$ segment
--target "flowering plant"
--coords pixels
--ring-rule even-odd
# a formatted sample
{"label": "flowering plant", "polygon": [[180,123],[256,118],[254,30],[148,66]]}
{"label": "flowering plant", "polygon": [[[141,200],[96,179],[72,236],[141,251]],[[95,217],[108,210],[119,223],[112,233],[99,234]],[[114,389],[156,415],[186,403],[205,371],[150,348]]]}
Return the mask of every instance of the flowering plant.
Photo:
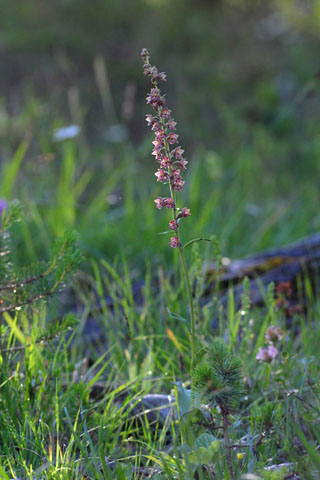
{"label": "flowering plant", "polygon": [[273,344],[280,341],[284,338],[284,333],[281,328],[277,326],[272,325],[266,330],[265,340],[268,344],[267,348],[263,348],[259,347],[258,353],[255,358],[260,361],[264,361],[265,362],[270,363],[278,356],[279,350]]}
{"label": "flowering plant", "polygon": [[166,104],[166,98],[161,92],[159,86],[159,82],[166,81],[166,73],[158,71],[157,67],[151,65],[149,52],[143,47],[141,54],[143,65],[144,75],[149,76],[151,80],[152,87],[146,99],[148,104],[153,108],[154,113],[146,115],[146,120],[151,129],[155,134],[155,140],[152,142],[154,146],[152,153],[159,165],[155,174],[157,181],[169,185],[170,197],[159,197],[154,200],[157,209],[170,209],[172,213],[172,218],[169,222],[169,231],[174,233],[169,242],[170,247],[178,249],[182,268],[183,269],[189,303],[191,322],[191,371],[193,367],[195,356],[195,319],[193,301],[188,272],[183,250],[193,242],[208,239],[197,238],[189,241],[183,247],[179,230],[179,224],[182,219],[190,216],[190,209],[186,207],[178,208],[176,196],[177,192],[182,190],[185,182],[182,178],[182,172],[186,170],[187,161],[183,156],[184,151],[181,146],[171,147],[178,143],[179,136],[176,132],[176,123],[171,114]]}
{"label": "flowering plant", "polygon": [[155,134],[155,140],[152,142],[154,146],[152,153],[159,165],[155,174],[157,181],[169,185],[170,197],[159,197],[155,199],[156,208],[160,209],[164,208],[171,209],[172,213],[172,219],[169,223],[169,228],[174,232],[174,236],[170,240],[169,245],[174,248],[182,248],[182,245],[179,232],[179,223],[182,218],[190,216],[190,210],[186,207],[179,209],[176,204],[176,192],[181,191],[185,183],[182,179],[182,171],[186,170],[187,161],[183,156],[184,150],[179,146],[172,148],[171,146],[177,144],[179,136],[176,132],[176,123],[172,117],[171,112],[166,105],[166,98],[161,93],[158,83],[160,81],[166,81],[166,74],[158,71],[157,67],[149,65],[150,57],[148,51],[144,48],[141,54],[144,64],[144,75],[150,76],[153,87],[147,97],[147,103],[154,109],[154,114],[147,114],[146,120],[151,129]]}

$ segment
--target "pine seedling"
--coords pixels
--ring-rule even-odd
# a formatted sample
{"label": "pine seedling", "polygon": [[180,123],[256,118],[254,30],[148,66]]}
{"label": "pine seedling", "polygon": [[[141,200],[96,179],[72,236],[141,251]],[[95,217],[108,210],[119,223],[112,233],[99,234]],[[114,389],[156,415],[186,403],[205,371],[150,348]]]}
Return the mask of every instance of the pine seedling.
{"label": "pine seedling", "polygon": [[230,352],[224,343],[220,340],[215,340],[213,344],[203,349],[200,353],[192,374],[193,394],[202,402],[208,404],[210,409],[217,405],[220,409],[222,418],[225,445],[227,465],[229,471],[230,479],[234,478],[231,455],[229,433],[228,429],[229,423],[229,415],[236,410],[243,390],[242,365],[240,359]]}
{"label": "pine seedling", "polygon": [[[3,201],[0,205],[1,212],[0,213],[1,222],[0,227],[0,322],[4,315],[12,312],[17,313],[28,313],[35,303],[45,299],[47,300],[60,290],[75,272],[81,260],[81,255],[78,245],[77,235],[72,231],[66,231],[62,238],[57,240],[52,247],[50,258],[48,262],[38,261],[36,264],[17,268],[12,258],[12,248],[10,234],[10,227],[21,218],[21,205],[16,201],[9,203]],[[51,339],[54,335],[54,333],[49,329],[48,334]],[[57,331],[61,332],[62,325],[57,324]],[[71,324],[68,319],[66,329]],[[43,331],[40,339],[44,338]]]}

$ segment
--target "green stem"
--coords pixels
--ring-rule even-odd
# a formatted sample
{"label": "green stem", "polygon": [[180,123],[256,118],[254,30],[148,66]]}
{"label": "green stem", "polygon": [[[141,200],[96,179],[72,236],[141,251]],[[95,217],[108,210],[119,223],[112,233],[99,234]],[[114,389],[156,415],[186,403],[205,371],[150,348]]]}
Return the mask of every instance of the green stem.
{"label": "green stem", "polygon": [[[191,375],[193,369],[195,357],[195,319],[193,299],[192,294],[189,277],[188,270],[185,258],[179,232],[179,226],[175,231],[176,235],[180,242],[181,246],[178,247],[180,259],[184,276],[188,299],[190,312],[191,326],[190,342],[191,344],[191,362],[190,369]],[[172,211],[172,219],[177,222],[176,195],[176,193],[173,188],[172,182],[173,181],[169,180],[169,184],[170,194],[174,204]],[[161,117],[161,113],[162,107],[158,107],[158,111],[159,118],[164,132],[166,128],[165,124],[165,120]],[[166,153],[170,159],[170,150],[169,145],[166,139],[164,141]],[[172,167],[169,167],[168,171],[170,176],[172,171]],[[155,88],[159,88],[157,82],[154,83]],[[149,63],[149,57],[148,60]]]}
{"label": "green stem", "polygon": [[190,369],[191,375],[193,369],[195,357],[195,319],[193,299],[192,294],[189,277],[187,266],[184,253],[182,247],[179,247],[179,254],[184,276],[186,287],[187,292],[190,311],[191,325],[191,333],[190,337],[191,341],[191,362]]}
{"label": "green stem", "polygon": [[228,424],[229,424],[228,420],[228,416],[227,412],[223,406],[221,409],[223,424],[224,438],[225,444],[226,458],[228,470],[229,470],[230,480],[234,480],[234,475],[233,471],[231,455],[230,446],[230,442],[228,428]]}

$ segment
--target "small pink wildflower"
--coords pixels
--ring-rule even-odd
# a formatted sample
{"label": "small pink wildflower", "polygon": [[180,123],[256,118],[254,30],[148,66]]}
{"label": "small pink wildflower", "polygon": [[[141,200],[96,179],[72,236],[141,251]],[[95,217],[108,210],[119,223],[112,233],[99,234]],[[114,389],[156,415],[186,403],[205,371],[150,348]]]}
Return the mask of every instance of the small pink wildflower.
{"label": "small pink wildflower", "polygon": [[162,157],[162,153],[161,152],[159,149],[154,148],[152,152],[152,155],[154,155],[157,161],[161,161]]}
{"label": "small pink wildflower", "polygon": [[173,248],[180,247],[182,246],[180,241],[178,237],[172,237],[170,240],[169,245]]}
{"label": "small pink wildflower", "polygon": [[164,182],[166,180],[168,176],[166,172],[161,169],[157,169],[159,170],[155,173],[156,178],[157,176],[157,181],[160,182]]}
{"label": "small pink wildflower", "polygon": [[147,62],[150,55],[149,54],[148,50],[146,48],[142,48],[141,55],[141,57],[145,64]]}
{"label": "small pink wildflower", "polygon": [[171,165],[171,161],[168,156],[164,156],[162,160],[161,161],[161,167],[166,168],[170,167]]}
{"label": "small pink wildflower", "polygon": [[284,337],[284,333],[281,329],[280,327],[275,326],[271,326],[267,329],[265,338],[267,342],[274,342],[280,340]]}
{"label": "small pink wildflower", "polygon": [[169,228],[172,230],[177,230],[178,226],[178,225],[177,221],[173,220],[172,219],[169,223]]}
{"label": "small pink wildflower", "polygon": [[177,180],[181,180],[180,173],[180,169],[172,168],[170,179],[173,181]]}
{"label": "small pink wildflower", "polygon": [[156,151],[161,150],[164,146],[164,144],[162,140],[158,139],[157,139],[152,142],[154,146],[154,148]]}
{"label": "small pink wildflower", "polygon": [[164,119],[169,119],[171,115],[171,110],[170,110],[166,107],[162,108],[162,109],[160,113],[160,117]]}
{"label": "small pink wildflower", "polygon": [[179,179],[178,179],[173,182],[173,189],[176,191],[182,191],[183,187],[183,186],[185,182]]}
{"label": "small pink wildflower", "polygon": [[175,206],[174,202],[173,202],[172,198],[165,198],[164,201],[164,205],[167,209],[172,208],[176,207]]}
{"label": "small pink wildflower", "polygon": [[155,204],[156,202],[156,207],[157,209],[161,209],[165,206],[164,199],[161,197],[159,197],[154,200]]}
{"label": "small pink wildflower", "polygon": [[162,129],[158,129],[155,133],[156,139],[159,140],[164,140],[166,136],[165,133],[166,132]]}
{"label": "small pink wildflower", "polygon": [[167,142],[170,144],[178,143],[177,142],[179,135],[175,134],[177,133],[172,132],[171,131],[167,137]]}
{"label": "small pink wildflower", "polygon": [[261,361],[265,361],[269,363],[275,358],[277,357],[278,353],[279,353],[277,347],[276,349],[273,345],[269,345],[267,349],[265,348],[261,348],[260,346],[258,353],[256,357],[256,359]]}
{"label": "small pink wildflower", "polygon": [[157,119],[150,114],[147,114],[146,117],[146,121],[148,125],[148,126],[152,126],[154,122],[157,122]]}
{"label": "small pink wildflower", "polygon": [[153,106],[157,106],[160,99],[160,90],[156,88],[152,88],[148,96],[147,97],[147,104],[151,104]]}
{"label": "small pink wildflower", "polygon": [[186,165],[188,164],[188,160],[187,162],[184,158],[179,159],[181,160],[175,162],[175,166],[176,165],[183,170],[186,170]]}
{"label": "small pink wildflower", "polygon": [[170,119],[167,123],[166,125],[169,130],[175,130],[175,126],[178,124],[172,119]]}
{"label": "small pink wildflower", "polygon": [[180,146],[178,147],[177,147],[171,152],[172,156],[179,160],[182,158],[182,153],[183,155],[184,151]]}
{"label": "small pink wildflower", "polygon": [[157,209],[161,209],[164,207],[168,209],[173,209],[172,215],[172,219],[169,223],[170,230],[175,231],[176,236],[171,238],[169,245],[172,247],[182,247],[178,232],[178,220],[182,218],[190,215],[190,210],[184,207],[177,216],[176,203],[176,191],[181,191],[185,183],[181,177],[181,171],[186,170],[187,161],[183,157],[184,150],[179,146],[171,150],[171,145],[177,144],[179,136],[175,131],[177,124],[171,116],[172,112],[166,105],[166,97],[162,95],[158,85],[158,81],[166,81],[166,73],[158,71],[157,67],[151,65],[149,52],[144,48],[141,53],[144,65],[143,67],[145,75],[151,77],[152,87],[146,99],[148,104],[152,107],[155,113],[146,116],[146,120],[151,129],[155,134],[155,140],[152,142],[154,146],[152,154],[160,166],[155,174],[158,182],[164,182],[169,184],[171,198],[165,198],[159,197],[154,200]]}
{"label": "small pink wildflower", "polygon": [[145,63],[143,67],[144,71],[144,75],[147,76],[151,75],[151,65],[147,63],[146,64]]}
{"label": "small pink wildflower", "polygon": [[181,211],[178,216],[178,218],[185,217],[187,217],[191,215],[190,211],[191,210],[186,207],[183,207]]}
{"label": "small pink wildflower", "polygon": [[157,80],[166,81],[167,81],[166,75],[165,72],[159,72],[158,75]]}

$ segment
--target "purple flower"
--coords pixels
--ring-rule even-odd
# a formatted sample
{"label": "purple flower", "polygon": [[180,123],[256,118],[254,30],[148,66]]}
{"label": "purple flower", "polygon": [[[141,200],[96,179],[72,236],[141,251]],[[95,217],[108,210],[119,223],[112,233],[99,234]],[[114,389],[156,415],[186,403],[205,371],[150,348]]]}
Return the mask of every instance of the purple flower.
{"label": "purple flower", "polygon": [[174,202],[173,202],[172,198],[165,198],[164,201],[164,205],[167,209],[172,208],[176,207],[175,206]]}
{"label": "purple flower", "polygon": [[178,160],[182,159],[182,155],[184,152],[184,151],[181,147],[180,145],[178,148],[177,146],[174,150],[173,149],[171,153],[173,157],[174,157]]}
{"label": "purple flower", "polygon": [[279,352],[278,351],[273,345],[269,345],[267,349],[265,348],[261,348],[260,346],[258,353],[256,357],[256,359],[261,361],[265,361],[269,363],[275,358],[276,358]]}
{"label": "purple flower", "polygon": [[182,218],[190,215],[190,210],[185,207],[178,213],[176,209],[176,191],[181,191],[185,182],[181,177],[181,171],[186,170],[187,161],[183,157],[184,150],[179,146],[171,150],[171,145],[177,144],[179,136],[175,132],[177,124],[171,116],[171,111],[166,105],[166,98],[161,93],[158,82],[161,81],[166,81],[166,73],[158,71],[157,67],[151,65],[149,52],[144,48],[141,53],[143,64],[144,74],[151,77],[152,87],[146,99],[147,103],[152,107],[155,113],[146,115],[146,120],[148,124],[155,133],[155,140],[152,142],[154,146],[152,154],[160,165],[155,175],[158,182],[164,182],[169,184],[171,198],[167,198],[159,197],[154,200],[157,209],[168,208],[173,208],[173,219],[169,223],[170,230],[176,231],[177,236],[172,237],[169,244],[173,248],[182,246],[178,233],[178,220]]}
{"label": "purple flower", "polygon": [[164,144],[162,140],[159,140],[157,139],[152,142],[154,146],[154,148],[156,151],[161,150],[164,146]]}
{"label": "purple flower", "polygon": [[145,63],[143,67],[144,71],[144,75],[146,76],[150,76],[151,74],[151,65],[147,63],[146,64]]}
{"label": "purple flower", "polygon": [[173,144],[177,143],[177,142],[179,135],[175,134],[177,133],[172,132],[171,131],[167,137],[167,141],[169,144]]}
{"label": "purple flower", "polygon": [[143,48],[141,52],[141,57],[145,64],[147,62],[150,55],[149,54],[148,50],[145,48]]}
{"label": "purple flower", "polygon": [[156,203],[156,207],[157,209],[161,209],[165,206],[164,201],[164,199],[160,197],[157,198],[153,201]]}
{"label": "purple flower", "polygon": [[154,148],[152,152],[152,156],[153,155],[155,156],[157,161],[161,161],[162,157],[162,155],[160,151],[158,150],[160,149]]}
{"label": "purple flower", "polygon": [[158,72],[154,74],[152,72],[152,78],[151,80],[153,83],[157,81],[165,81],[167,80],[165,72]]}
{"label": "purple flower", "polygon": [[178,237],[172,237],[170,240],[169,245],[173,248],[180,247],[182,246],[180,241]]}
{"label": "purple flower", "polygon": [[157,119],[150,114],[147,114],[146,116],[146,120],[148,124],[148,126],[152,126],[154,122],[157,122]]}
{"label": "purple flower", "polygon": [[163,169],[158,169],[158,170],[155,174],[156,178],[157,176],[157,181],[159,182],[163,182],[168,179],[166,178],[168,177],[167,173],[162,170]]}
{"label": "purple flower", "polygon": [[170,167],[171,165],[171,161],[168,156],[164,156],[161,161],[161,167],[166,168]]}
{"label": "purple flower", "polygon": [[169,228],[172,230],[177,230],[178,226],[178,225],[177,221],[173,220],[172,219],[169,223]]}
{"label": "purple flower", "polygon": [[183,207],[177,218],[187,217],[191,215],[190,211],[191,210],[186,207]]}
{"label": "purple flower", "polygon": [[178,124],[172,119],[170,119],[167,123],[166,125],[169,130],[175,130],[175,126]]}
{"label": "purple flower", "polygon": [[160,90],[156,88],[152,88],[148,96],[146,97],[147,103],[154,107],[157,107],[160,103]]}
{"label": "purple flower", "polygon": [[173,181],[177,180],[181,180],[180,173],[180,169],[172,168],[170,179]]}
{"label": "purple flower", "polygon": [[176,191],[181,191],[183,188],[183,186],[185,182],[179,179],[178,179],[173,182],[173,189]]}
{"label": "purple flower", "polygon": [[271,326],[267,329],[265,338],[267,342],[276,342],[274,341],[280,340],[284,337],[284,333],[281,329],[280,327],[275,326]]}
{"label": "purple flower", "polygon": [[162,109],[160,113],[160,117],[164,119],[169,119],[171,115],[171,110],[170,110],[166,107],[162,108]]}
{"label": "purple flower", "polygon": [[174,164],[183,170],[186,170],[186,165],[188,164],[188,160],[187,162],[184,158],[182,158],[178,161],[174,162]]}
{"label": "purple flower", "polygon": [[166,136],[165,133],[166,132],[162,129],[157,129],[157,131],[155,133],[156,139],[159,140],[164,140]]}

